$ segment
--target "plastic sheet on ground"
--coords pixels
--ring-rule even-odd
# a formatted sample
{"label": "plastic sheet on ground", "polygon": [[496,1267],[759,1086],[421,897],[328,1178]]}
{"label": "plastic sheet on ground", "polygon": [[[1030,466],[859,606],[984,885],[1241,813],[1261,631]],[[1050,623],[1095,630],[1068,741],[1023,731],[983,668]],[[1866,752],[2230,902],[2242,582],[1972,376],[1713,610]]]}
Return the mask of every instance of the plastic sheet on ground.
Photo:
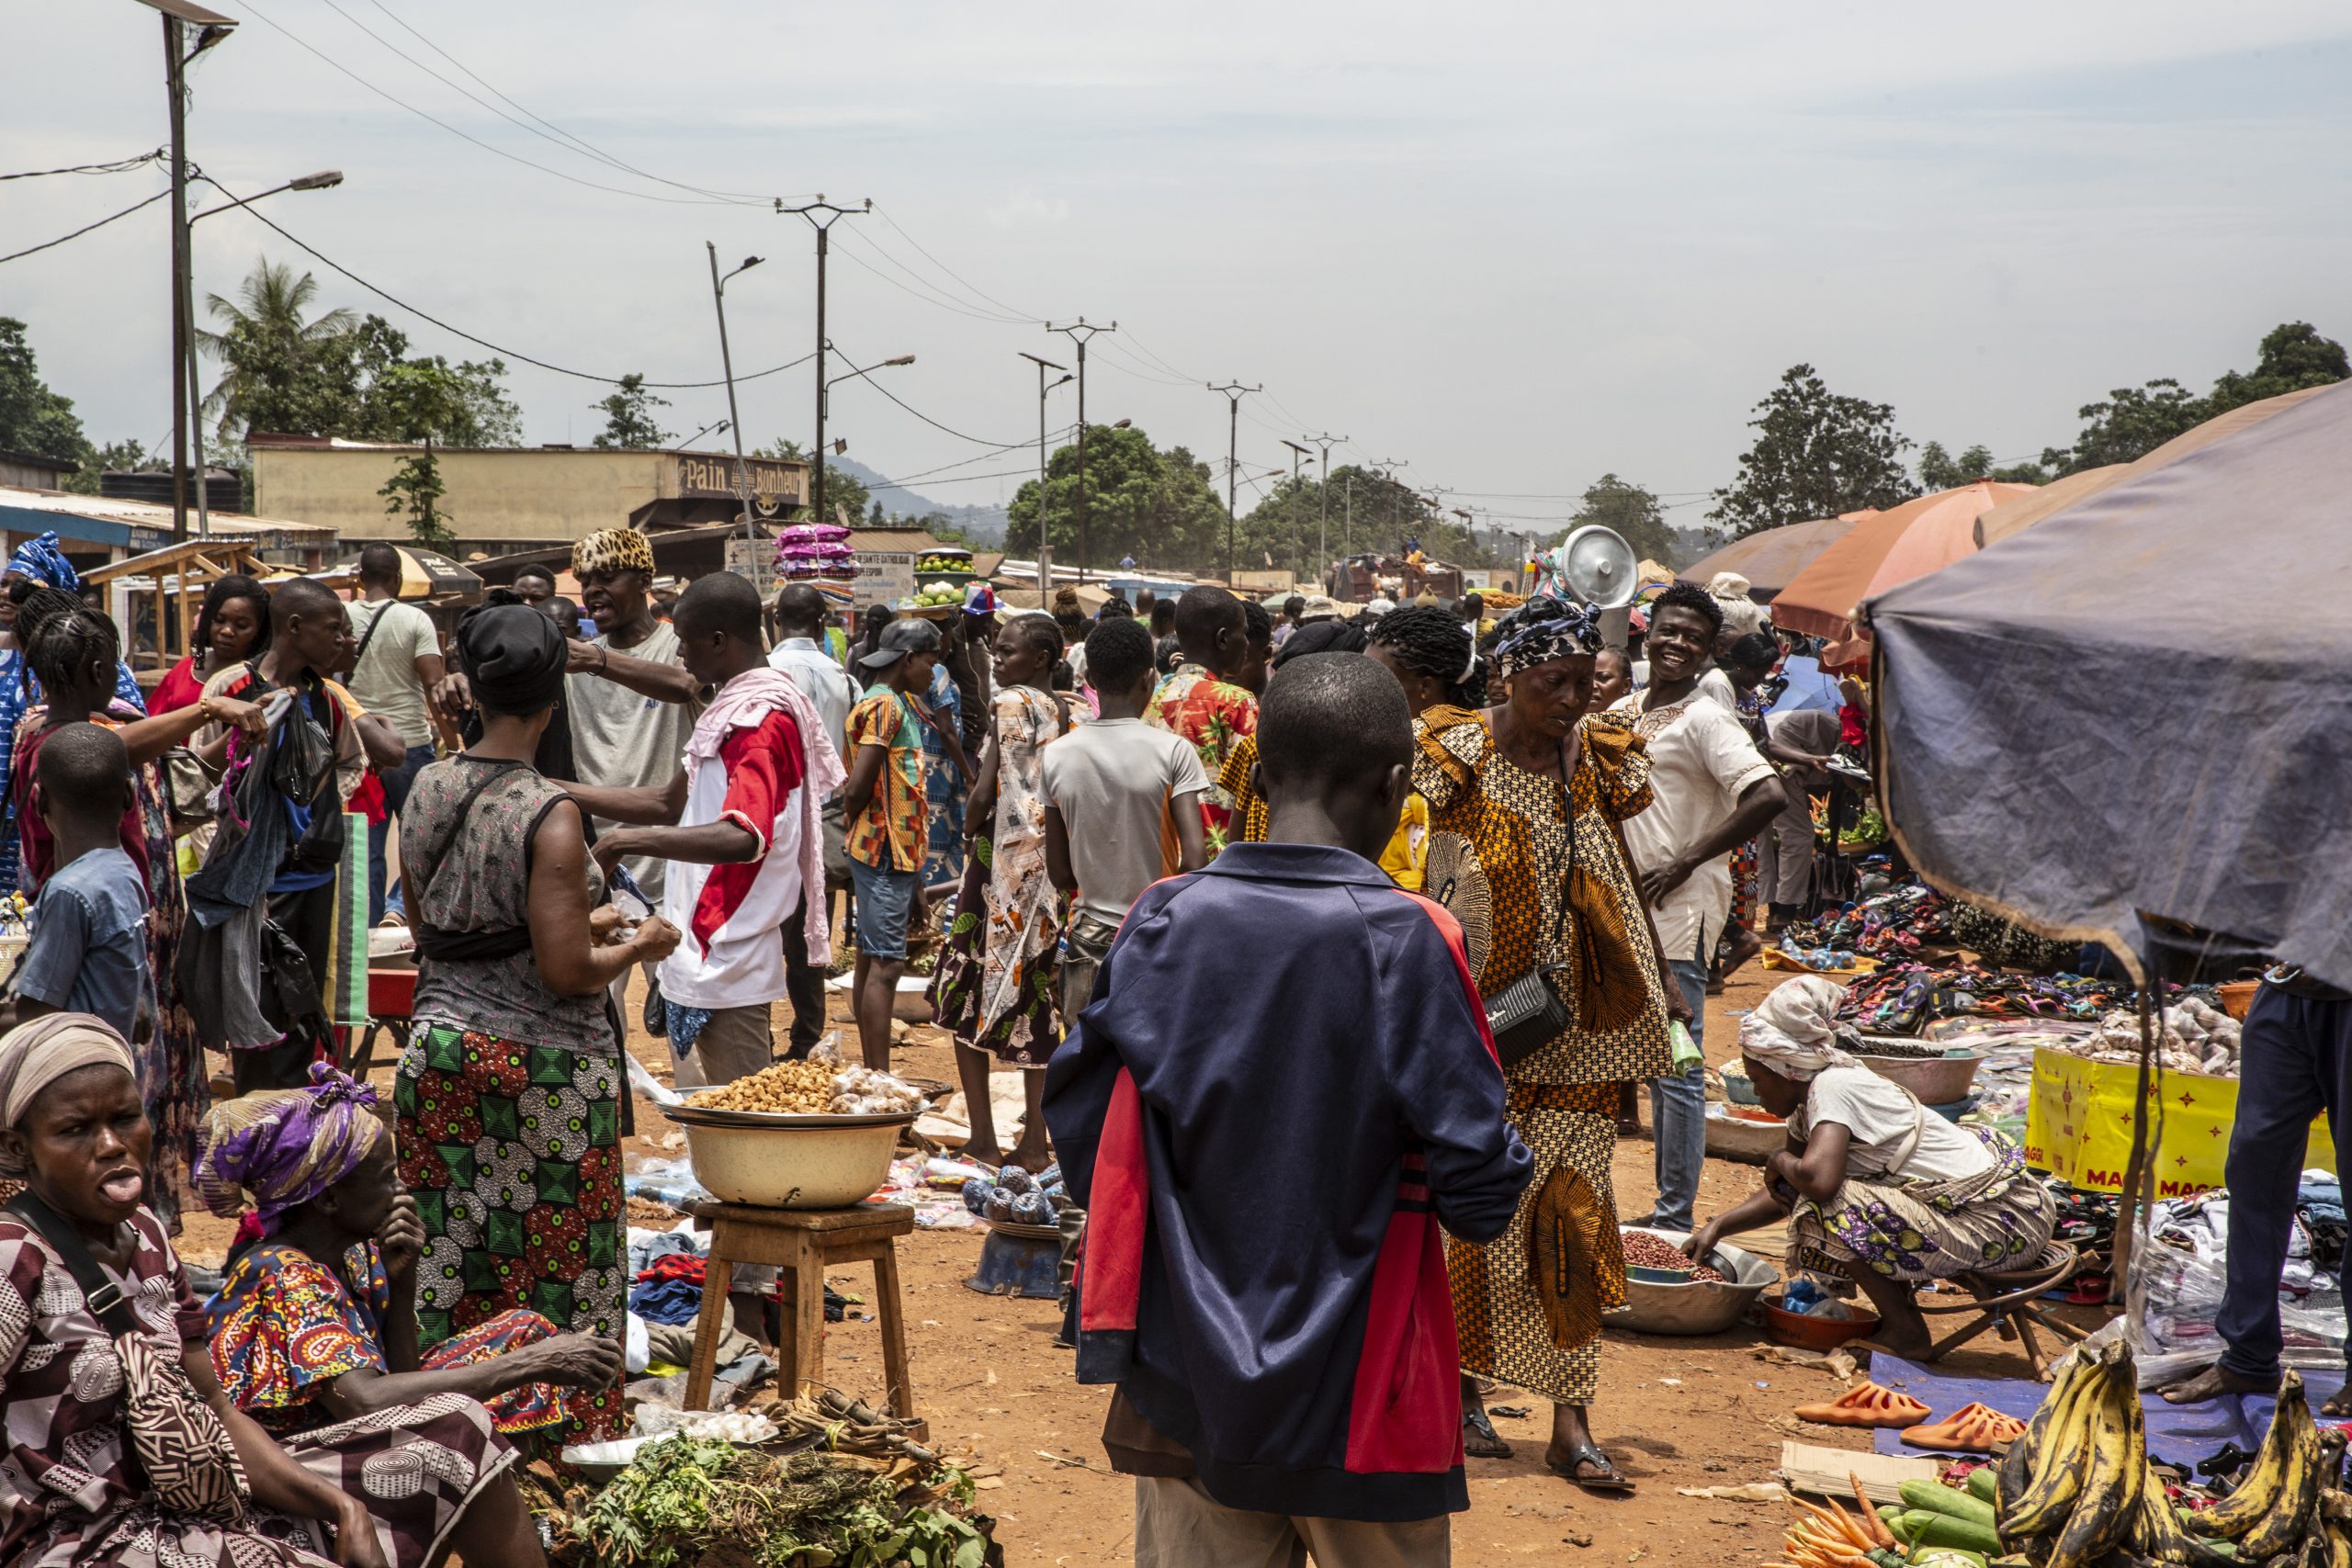
{"label": "plastic sheet on ground", "polygon": [[[2159,1201],[2151,1212],[2148,1232],[2132,1249],[2130,1288],[2132,1338],[2143,1382],[2170,1381],[2216,1361],[2224,1348],[2213,1323],[2225,1294],[2229,1193],[2222,1190],[2188,1200]],[[2312,1256],[2312,1233],[2300,1217],[2292,1229],[2279,1286],[2280,1320],[2285,1341],[2283,1363],[2301,1369],[2316,1392],[2316,1372],[2340,1375],[2344,1363],[2347,1317],[2333,1270]],[[2307,1170],[2298,1209],[2314,1201],[2341,1208],[2340,1190],[2333,1175]]]}

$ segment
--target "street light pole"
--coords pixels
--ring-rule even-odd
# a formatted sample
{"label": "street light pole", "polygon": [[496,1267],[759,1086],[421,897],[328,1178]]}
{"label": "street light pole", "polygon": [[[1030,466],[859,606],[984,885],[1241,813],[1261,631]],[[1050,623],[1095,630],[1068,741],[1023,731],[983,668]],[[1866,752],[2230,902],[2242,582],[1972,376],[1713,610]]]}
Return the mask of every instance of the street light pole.
{"label": "street light pole", "polygon": [[1331,446],[1348,441],[1347,436],[1334,436],[1327,433],[1320,435],[1307,435],[1304,439],[1320,446],[1322,465],[1317,568],[1319,573],[1328,571],[1329,563],[1328,552],[1328,501],[1329,458]]}
{"label": "street light pole", "polygon": [[829,346],[826,334],[826,277],[830,227],[842,218],[860,215],[872,209],[870,197],[857,209],[845,209],[831,203],[820,193],[815,201],[796,207],[786,207],[779,197],[775,204],[775,212],[802,215],[815,230],[817,265],[815,380],[816,393],[816,434],[811,479],[810,520],[822,522],[825,479],[825,430],[826,353]]}
{"label": "street light pole", "polygon": [[1090,502],[1086,465],[1088,426],[1085,410],[1087,345],[1093,334],[1118,330],[1115,320],[1106,326],[1091,324],[1080,315],[1073,323],[1058,326],[1046,322],[1046,331],[1068,334],[1077,345],[1079,508],[1078,524],[1080,579],[1085,580],[1091,565],[1089,543]]}
{"label": "street light pole", "polygon": [[718,322],[736,457],[736,480],[747,552],[746,571],[756,582],[756,536],[753,525],[746,462],[723,304],[723,289],[726,280],[762,263],[763,258],[754,255],[747,256],[741,265],[722,277],[717,266],[715,243],[707,242]]}
{"label": "street light pole", "polygon": [[[192,224],[205,218],[243,208],[285,191],[331,188],[344,182],[339,170],[327,170],[300,176],[248,197],[236,197],[205,175],[206,182],[231,197],[224,204],[187,216],[182,228],[187,241],[178,247],[180,263],[177,278],[179,318],[186,322],[184,358],[187,417],[193,429],[196,476],[195,491],[199,537],[209,538],[208,468],[201,426],[202,404],[192,286]],[[185,536],[184,499],[175,519],[175,538]]]}
{"label": "street light pole", "polygon": [[1228,396],[1229,406],[1227,571],[1227,586],[1231,585],[1235,571],[1236,501],[1238,478],[1238,410],[1240,397],[1262,391],[1262,387],[1246,387],[1236,381],[1224,385],[1205,384],[1207,389]]}
{"label": "street light pole", "polygon": [[1037,366],[1039,407],[1037,525],[1038,531],[1037,579],[1042,608],[1050,611],[1051,606],[1044,601],[1050,589],[1050,545],[1046,526],[1047,454],[1046,447],[1046,394],[1051,389],[1046,379],[1046,370],[1065,371],[1061,378],[1050,385],[1057,386],[1073,378],[1065,367],[1023,351],[1016,351],[1019,356]]}

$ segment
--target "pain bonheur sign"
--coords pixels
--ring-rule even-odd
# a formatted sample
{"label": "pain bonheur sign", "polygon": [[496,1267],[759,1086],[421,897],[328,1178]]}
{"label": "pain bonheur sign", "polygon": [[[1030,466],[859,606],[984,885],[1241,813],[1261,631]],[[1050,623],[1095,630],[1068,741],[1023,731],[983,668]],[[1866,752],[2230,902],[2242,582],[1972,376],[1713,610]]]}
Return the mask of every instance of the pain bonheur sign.
{"label": "pain bonheur sign", "polygon": [[[761,458],[746,458],[742,464],[756,515],[772,517],[784,508],[803,505],[808,502],[808,472],[804,464]],[[737,461],[733,457],[682,454],[677,456],[676,488],[680,498],[732,500],[738,497]]]}

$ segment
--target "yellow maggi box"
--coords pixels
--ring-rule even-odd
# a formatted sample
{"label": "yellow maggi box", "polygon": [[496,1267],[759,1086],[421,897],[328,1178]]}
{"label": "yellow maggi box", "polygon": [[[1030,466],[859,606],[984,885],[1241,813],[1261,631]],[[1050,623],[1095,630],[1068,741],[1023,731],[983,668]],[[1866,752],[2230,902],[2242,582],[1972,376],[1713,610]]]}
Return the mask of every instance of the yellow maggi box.
{"label": "yellow maggi box", "polygon": [[[2048,1048],[2035,1053],[2024,1154],[2027,1163],[2085,1190],[2120,1192],[2132,1142],[2139,1068],[2136,1064],[2095,1062]],[[2222,1186],[2239,1090],[2237,1079],[2167,1072],[2151,1083],[2163,1099],[2161,1119],[2150,1109],[2157,1141],[2154,1152],[2155,1194],[2159,1199],[2189,1196]],[[2313,1122],[2301,1166],[2336,1172],[2335,1149],[2324,1121]]]}

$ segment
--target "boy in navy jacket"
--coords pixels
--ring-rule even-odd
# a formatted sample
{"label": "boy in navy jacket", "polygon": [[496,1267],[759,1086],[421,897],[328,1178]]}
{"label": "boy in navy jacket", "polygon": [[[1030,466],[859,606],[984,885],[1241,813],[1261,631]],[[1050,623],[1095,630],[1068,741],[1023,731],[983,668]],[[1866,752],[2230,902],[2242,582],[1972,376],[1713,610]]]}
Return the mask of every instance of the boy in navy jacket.
{"label": "boy in navy jacket", "polygon": [[1049,1066],[1045,1111],[1073,1196],[1090,1213],[1080,1281],[1080,1380],[1117,1384],[1103,1439],[1116,1469],[1136,1475],[1138,1568],[1283,1560],[1303,1548],[1328,1568],[1445,1562],[1450,1512],[1464,1509],[1456,1338],[1438,1225],[1473,1242],[1502,1235],[1531,1170],[1531,1156],[1504,1120],[1504,1085],[1455,922],[1435,904],[1396,888],[1374,861],[1393,832],[1407,786],[1411,720],[1396,678],[1361,654],[1327,654],[1296,660],[1271,682],[1261,714],[1259,775],[1272,813],[1268,842],[1233,844],[1206,870],[1156,884],[1136,901],[1100,971],[1091,1000]]}

